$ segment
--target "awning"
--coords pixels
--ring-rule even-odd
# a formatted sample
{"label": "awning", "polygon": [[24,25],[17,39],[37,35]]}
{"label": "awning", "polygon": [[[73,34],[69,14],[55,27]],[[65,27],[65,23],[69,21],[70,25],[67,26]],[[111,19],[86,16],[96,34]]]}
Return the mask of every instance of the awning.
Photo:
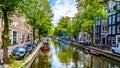
{"label": "awning", "polygon": [[108,35],[108,33],[107,33],[103,35],[103,38],[106,38]]}

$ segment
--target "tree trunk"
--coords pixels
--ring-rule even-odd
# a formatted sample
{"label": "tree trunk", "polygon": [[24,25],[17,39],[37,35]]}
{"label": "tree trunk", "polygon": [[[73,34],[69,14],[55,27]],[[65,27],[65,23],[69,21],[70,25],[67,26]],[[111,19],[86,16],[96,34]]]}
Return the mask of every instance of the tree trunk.
{"label": "tree trunk", "polygon": [[35,36],[35,28],[33,28],[33,42],[34,44]]}
{"label": "tree trunk", "polygon": [[92,26],[92,30],[91,37],[91,43],[93,46],[94,34],[94,26]]}
{"label": "tree trunk", "polygon": [[40,39],[40,28],[38,33],[39,35],[39,41]]}
{"label": "tree trunk", "polygon": [[4,24],[3,37],[2,36],[3,40],[3,45],[4,49],[3,54],[3,58],[4,64],[8,64],[8,45],[10,45],[9,40],[9,27],[7,14],[7,10],[3,8],[2,9],[4,21]]}
{"label": "tree trunk", "polygon": [[93,33],[91,36],[91,43],[93,46]]}

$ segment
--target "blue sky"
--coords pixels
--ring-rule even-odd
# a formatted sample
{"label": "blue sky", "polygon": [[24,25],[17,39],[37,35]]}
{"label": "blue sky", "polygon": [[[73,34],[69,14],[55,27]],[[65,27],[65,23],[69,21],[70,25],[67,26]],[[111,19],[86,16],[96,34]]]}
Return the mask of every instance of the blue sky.
{"label": "blue sky", "polygon": [[49,0],[50,2],[51,7],[53,11],[54,15],[52,23],[56,26],[59,21],[61,18],[61,17],[70,16],[68,17],[73,17],[77,12],[76,5],[75,7],[76,3],[75,1],[77,0]]}

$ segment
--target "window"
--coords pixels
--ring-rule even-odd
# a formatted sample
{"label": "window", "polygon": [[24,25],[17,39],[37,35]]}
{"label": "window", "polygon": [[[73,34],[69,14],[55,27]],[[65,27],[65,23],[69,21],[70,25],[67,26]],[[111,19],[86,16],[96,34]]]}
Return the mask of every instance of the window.
{"label": "window", "polygon": [[108,29],[107,25],[105,25],[105,31],[109,30]]}
{"label": "window", "polygon": [[96,31],[97,34],[99,32],[99,28],[97,26]]}
{"label": "window", "polygon": [[96,25],[100,25],[100,19],[96,19]]}
{"label": "window", "polygon": [[115,20],[116,16],[114,15],[113,14],[112,23],[113,24],[115,24]]}
{"label": "window", "polygon": [[120,13],[118,14],[117,15],[117,22],[119,22],[120,20]]}
{"label": "window", "polygon": [[120,37],[118,37],[118,43],[120,43]]}
{"label": "window", "polygon": [[101,22],[101,21],[99,18],[98,23],[99,26]]}
{"label": "window", "polygon": [[120,4],[118,4],[117,7],[118,10],[120,10]]}
{"label": "window", "polygon": [[117,26],[117,33],[120,33],[120,24],[118,25]]}
{"label": "window", "polygon": [[113,26],[112,29],[112,34],[115,34],[115,26]]}
{"label": "window", "polygon": [[112,20],[111,21],[111,16],[109,16],[109,26],[111,24]]}
{"label": "window", "polygon": [[104,32],[104,26],[102,26],[102,32]]}
{"label": "window", "polygon": [[111,26],[109,26],[109,34],[111,34]]}
{"label": "window", "polygon": [[112,44],[115,44],[115,37],[112,37]]}
{"label": "window", "polygon": [[107,32],[108,27],[106,26],[108,25],[102,25],[102,32]]}

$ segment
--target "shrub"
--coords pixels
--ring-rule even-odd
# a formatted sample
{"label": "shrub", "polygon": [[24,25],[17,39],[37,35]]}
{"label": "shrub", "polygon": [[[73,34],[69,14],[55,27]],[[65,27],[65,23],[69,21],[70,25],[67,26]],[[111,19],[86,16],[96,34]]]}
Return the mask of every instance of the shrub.
{"label": "shrub", "polygon": [[8,63],[10,64],[15,62],[18,57],[19,56],[10,56],[9,60],[8,58]]}

